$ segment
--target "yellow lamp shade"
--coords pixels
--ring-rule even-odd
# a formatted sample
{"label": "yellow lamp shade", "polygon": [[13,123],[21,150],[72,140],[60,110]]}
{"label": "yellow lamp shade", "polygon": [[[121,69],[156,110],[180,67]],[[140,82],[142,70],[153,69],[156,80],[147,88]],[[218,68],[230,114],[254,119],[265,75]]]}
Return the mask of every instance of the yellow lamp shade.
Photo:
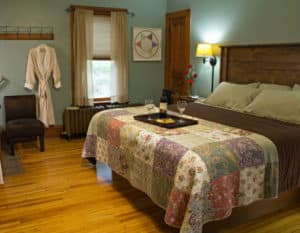
{"label": "yellow lamp shade", "polygon": [[197,46],[196,53],[196,57],[208,57],[213,56],[213,53],[211,44],[205,44],[199,43]]}

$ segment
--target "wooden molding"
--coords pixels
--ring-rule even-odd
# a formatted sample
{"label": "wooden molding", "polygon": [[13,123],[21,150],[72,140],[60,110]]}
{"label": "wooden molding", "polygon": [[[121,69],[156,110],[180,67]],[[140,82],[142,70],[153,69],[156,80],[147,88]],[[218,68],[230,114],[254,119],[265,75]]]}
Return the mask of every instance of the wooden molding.
{"label": "wooden molding", "polygon": [[95,15],[109,15],[112,13],[110,12],[117,11],[128,12],[128,10],[123,8],[118,8],[102,7],[87,6],[81,5],[72,5],[71,4],[70,9],[72,13],[75,9],[82,9],[93,10]]}
{"label": "wooden molding", "polygon": [[173,12],[169,12],[166,16],[166,29],[165,58],[165,67],[164,88],[171,90],[174,94],[178,93],[180,95],[186,95],[188,90],[188,83],[182,77],[185,69],[190,62],[190,38],[191,16],[191,10],[189,9]]}
{"label": "wooden molding", "polygon": [[0,36],[0,40],[54,40],[54,34],[52,33],[1,33]]}
{"label": "wooden molding", "polygon": [[50,128],[45,128],[45,137],[59,137],[61,133],[63,130],[63,126],[61,125],[56,125],[52,126],[48,127]]}
{"label": "wooden molding", "polygon": [[183,15],[183,16],[187,14],[191,14],[191,9],[184,9],[182,10],[169,12],[165,15],[170,16],[174,16],[178,17],[178,15]]}

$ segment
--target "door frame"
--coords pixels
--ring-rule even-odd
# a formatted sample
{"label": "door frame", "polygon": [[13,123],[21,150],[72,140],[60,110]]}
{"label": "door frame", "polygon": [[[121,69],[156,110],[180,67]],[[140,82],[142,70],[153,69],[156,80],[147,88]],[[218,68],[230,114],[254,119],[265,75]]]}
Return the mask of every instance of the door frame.
{"label": "door frame", "polygon": [[[186,32],[185,33],[188,38],[186,44],[186,61],[182,61],[186,63],[185,66],[186,66],[191,63],[190,62],[190,58],[191,32],[191,10],[189,9],[185,9],[179,11],[171,12],[167,13],[165,18],[166,22],[166,29],[165,35],[166,33],[165,50],[165,67],[164,86],[165,88],[170,89],[171,87],[170,78],[169,76],[171,75],[170,70],[172,64],[171,63],[172,61],[170,51],[170,39],[171,41],[169,29],[170,31],[170,20],[175,18],[182,17],[186,17],[187,19],[186,27]],[[184,87],[184,92],[186,93],[188,89],[188,85],[186,81]],[[184,70],[183,72],[182,70],[182,76],[183,74]]]}

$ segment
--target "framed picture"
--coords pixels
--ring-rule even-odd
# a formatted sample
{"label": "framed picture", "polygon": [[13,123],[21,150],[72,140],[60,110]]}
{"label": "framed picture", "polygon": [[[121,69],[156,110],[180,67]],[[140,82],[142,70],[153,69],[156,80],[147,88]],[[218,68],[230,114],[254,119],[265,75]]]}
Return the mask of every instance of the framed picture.
{"label": "framed picture", "polygon": [[161,61],[162,57],[162,51],[161,53],[162,44],[161,46],[162,40],[162,30],[159,28],[146,28],[134,27],[133,30],[133,61]]}

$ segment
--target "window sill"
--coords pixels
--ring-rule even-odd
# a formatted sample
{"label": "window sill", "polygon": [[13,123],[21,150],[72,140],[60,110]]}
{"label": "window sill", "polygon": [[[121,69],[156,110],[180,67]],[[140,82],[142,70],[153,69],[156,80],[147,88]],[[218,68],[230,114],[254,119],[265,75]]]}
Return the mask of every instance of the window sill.
{"label": "window sill", "polygon": [[109,101],[94,101],[93,104],[95,106],[100,106],[101,105],[105,106],[109,104],[111,104],[111,102]]}

